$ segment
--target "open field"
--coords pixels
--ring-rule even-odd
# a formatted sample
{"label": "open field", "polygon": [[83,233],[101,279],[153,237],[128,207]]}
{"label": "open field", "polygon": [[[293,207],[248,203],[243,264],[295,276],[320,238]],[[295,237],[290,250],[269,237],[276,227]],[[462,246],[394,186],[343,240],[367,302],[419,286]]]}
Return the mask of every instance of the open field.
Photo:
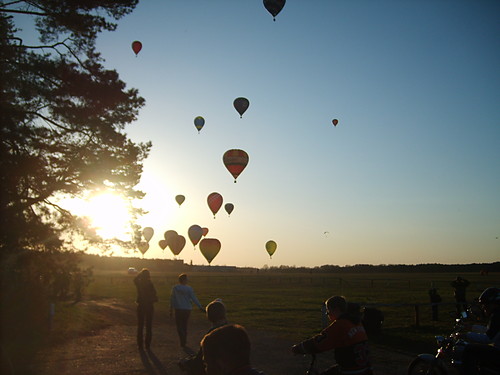
{"label": "open field", "polygon": [[[373,339],[380,343],[413,352],[434,350],[434,335],[448,332],[453,324],[454,298],[450,283],[457,275],[450,273],[359,274],[296,274],[266,273],[261,271],[252,273],[207,273],[195,272],[189,273],[191,283],[203,305],[216,298],[220,298],[227,304],[229,320],[257,329],[274,332],[285,338],[299,341],[321,330],[322,319],[321,310],[323,300],[333,295],[340,294],[346,296],[350,301],[357,302],[364,306],[375,306],[383,312],[385,317],[383,335]],[[95,299],[104,298],[117,298],[126,303],[134,304],[135,290],[132,280],[133,276],[127,275],[123,272],[100,272],[96,271],[93,282],[88,289],[87,298]],[[177,274],[153,272],[152,277],[158,291],[160,301],[157,305],[158,316],[168,313],[170,288],[177,282]],[[467,295],[470,300],[478,296],[483,289],[492,285],[500,285],[500,274],[491,274],[484,276],[475,273],[461,275],[471,282]],[[440,310],[440,319],[437,323],[431,320],[428,292],[431,285],[437,288],[443,300]],[[415,305],[419,305],[419,326],[415,326]],[[204,317],[195,315],[196,320]]]}

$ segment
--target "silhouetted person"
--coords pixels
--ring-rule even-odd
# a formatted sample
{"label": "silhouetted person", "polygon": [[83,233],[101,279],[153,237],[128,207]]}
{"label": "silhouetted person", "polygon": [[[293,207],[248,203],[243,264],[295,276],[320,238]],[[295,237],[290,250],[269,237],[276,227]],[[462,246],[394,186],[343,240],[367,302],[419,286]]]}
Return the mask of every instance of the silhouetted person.
{"label": "silhouetted person", "polygon": [[[142,350],[144,344],[147,351],[150,347],[152,338],[152,326],[154,310],[154,303],[158,301],[156,290],[151,280],[149,270],[144,268],[134,279],[134,283],[137,289],[137,297],[136,301],[137,305],[137,316],[138,320],[137,333],[137,344],[139,349]],[[144,325],[146,328],[145,338],[143,335]]]}
{"label": "silhouetted person", "polygon": [[466,310],[466,289],[469,285],[470,284],[468,280],[462,278],[462,277],[458,276],[451,284],[451,285],[454,289],[454,295],[456,302],[456,310],[458,315],[460,315],[462,311]]}
{"label": "silhouetted person", "polygon": [[226,325],[216,329],[205,335],[201,343],[204,363],[207,375],[265,375],[261,372],[251,367],[250,360],[251,344],[246,330],[241,325]]}
{"label": "silhouetted person", "polygon": [[431,304],[432,314],[432,320],[434,321],[438,321],[438,304],[442,301],[441,297],[438,293],[436,288],[432,288],[428,291]]}
{"label": "silhouetted person", "polygon": [[292,347],[293,354],[318,353],[334,350],[335,360],[336,364],[325,371],[320,375],[337,375],[344,374],[373,375],[370,358],[368,344],[368,338],[361,322],[361,317],[359,311],[359,307],[354,304],[348,304],[344,297],[340,296],[333,296],[325,302],[328,314],[332,323],[319,334],[311,338],[297,344]]}
{"label": "silhouetted person", "polygon": [[187,329],[189,317],[192,309],[192,303],[196,304],[201,311],[206,312],[197,298],[192,287],[188,285],[188,279],[187,275],[183,273],[178,278],[179,283],[172,288],[170,300],[170,316],[172,316],[175,310],[175,320],[181,347],[185,348],[187,340]]}
{"label": "silhouetted person", "polygon": [[[206,314],[207,318],[211,323],[212,325],[207,334],[213,330],[224,325],[228,324],[226,316],[226,310],[225,306],[220,299],[217,299],[208,304],[206,308]],[[179,367],[189,375],[204,375],[206,374],[203,361],[203,355],[200,342],[200,348],[197,354],[188,357],[183,359],[179,362]]]}

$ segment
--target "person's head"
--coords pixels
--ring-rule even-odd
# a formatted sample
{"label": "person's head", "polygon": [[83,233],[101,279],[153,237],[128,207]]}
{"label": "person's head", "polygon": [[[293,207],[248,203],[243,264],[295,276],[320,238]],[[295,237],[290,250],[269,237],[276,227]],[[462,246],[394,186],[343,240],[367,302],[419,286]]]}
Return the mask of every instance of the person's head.
{"label": "person's head", "polygon": [[486,315],[490,315],[494,311],[500,308],[500,289],[495,287],[489,287],[482,292],[478,300],[486,314]]}
{"label": "person's head", "polygon": [[333,296],[328,299],[325,303],[326,308],[328,316],[329,316],[330,320],[335,320],[341,315],[347,311],[347,302],[345,298],[341,296]]}
{"label": "person's head", "polygon": [[220,375],[227,374],[236,369],[250,364],[250,353],[251,347],[249,338],[245,329],[239,325],[227,325],[216,329],[207,334],[202,340],[201,344],[204,362],[207,375]]}
{"label": "person's head", "polygon": [[209,321],[214,324],[225,320],[226,318],[226,310],[225,306],[222,302],[221,300],[217,299],[208,304],[206,307],[206,315]]}
{"label": "person's head", "polygon": [[458,277],[457,275],[456,280],[458,282],[462,281],[462,279],[459,275]]}
{"label": "person's head", "polygon": [[145,268],[143,268],[136,277],[141,280],[146,280],[150,279],[150,273],[149,269]]}
{"label": "person's head", "polygon": [[188,279],[187,274],[183,273],[178,276],[178,280],[180,284],[186,284],[188,283]]}

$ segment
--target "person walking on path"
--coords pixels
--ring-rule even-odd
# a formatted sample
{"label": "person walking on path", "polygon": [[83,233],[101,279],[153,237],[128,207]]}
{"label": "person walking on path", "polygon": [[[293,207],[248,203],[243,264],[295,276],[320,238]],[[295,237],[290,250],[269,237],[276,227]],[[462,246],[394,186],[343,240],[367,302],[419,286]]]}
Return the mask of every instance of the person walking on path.
{"label": "person walking on path", "polygon": [[471,283],[467,280],[459,276],[450,284],[454,289],[454,295],[456,302],[456,307],[457,315],[459,315],[466,310],[466,289]]}
{"label": "person walking on path", "polygon": [[196,296],[192,287],[188,285],[188,279],[187,274],[184,273],[179,275],[178,279],[179,283],[172,288],[170,300],[170,316],[172,316],[175,310],[175,318],[176,326],[180,341],[180,345],[182,348],[186,348],[187,336],[187,329],[189,317],[191,312],[193,302],[202,312],[206,312]]}
{"label": "person walking on path", "polygon": [[[145,345],[146,350],[150,349],[152,337],[152,325],[154,309],[154,303],[158,301],[156,290],[150,278],[150,271],[145,268],[133,279],[137,290],[137,297],[136,301],[137,305],[137,316],[138,320],[137,333],[137,344],[139,349],[143,350]],[[145,337],[143,337],[144,325],[146,329]]]}

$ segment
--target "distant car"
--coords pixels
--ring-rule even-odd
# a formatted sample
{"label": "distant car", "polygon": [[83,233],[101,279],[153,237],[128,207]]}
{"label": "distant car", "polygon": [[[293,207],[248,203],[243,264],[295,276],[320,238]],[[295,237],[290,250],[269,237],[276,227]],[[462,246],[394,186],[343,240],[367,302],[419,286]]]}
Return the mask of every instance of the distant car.
{"label": "distant car", "polygon": [[131,275],[137,274],[139,272],[135,269],[137,268],[131,267],[129,267],[128,270],[128,274]]}

